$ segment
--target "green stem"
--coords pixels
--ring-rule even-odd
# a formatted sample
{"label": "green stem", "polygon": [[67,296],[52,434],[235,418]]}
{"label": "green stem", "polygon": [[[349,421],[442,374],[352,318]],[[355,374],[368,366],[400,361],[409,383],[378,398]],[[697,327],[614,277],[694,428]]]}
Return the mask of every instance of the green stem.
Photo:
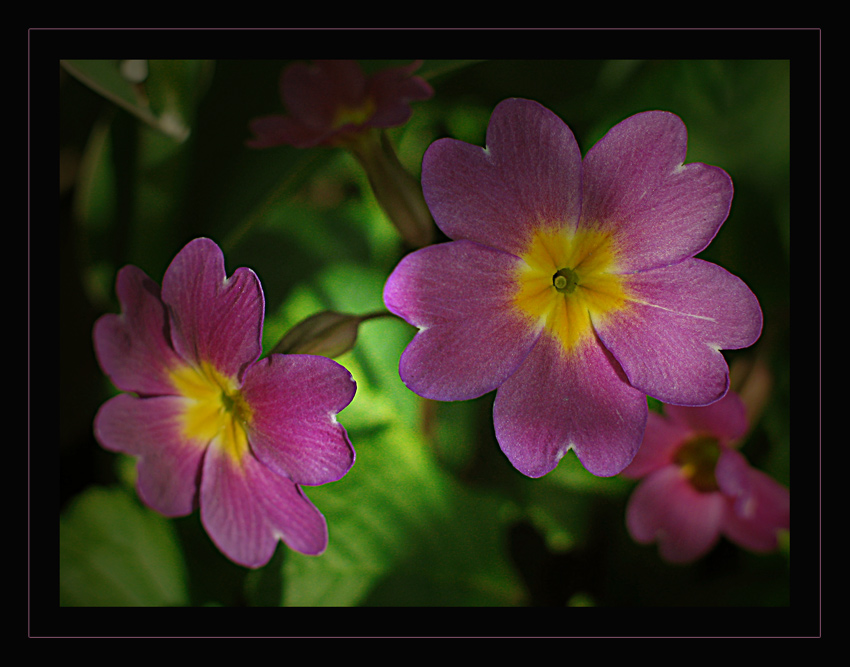
{"label": "green stem", "polygon": [[406,244],[414,248],[422,247],[431,243],[434,236],[434,224],[423,196],[420,184],[400,163],[390,141],[385,132],[376,130],[358,136],[357,140],[348,142],[345,146],[354,156],[364,169],[375,197],[382,209],[390,220],[395,225]]}

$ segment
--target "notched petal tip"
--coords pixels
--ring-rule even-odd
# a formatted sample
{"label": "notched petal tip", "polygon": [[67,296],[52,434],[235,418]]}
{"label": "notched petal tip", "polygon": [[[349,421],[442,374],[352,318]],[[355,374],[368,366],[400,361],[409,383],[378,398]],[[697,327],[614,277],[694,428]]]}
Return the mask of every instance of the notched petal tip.
{"label": "notched petal tip", "polygon": [[258,459],[271,470],[300,484],[314,486],[340,480],[354,464],[355,453],[345,428],[337,421],[337,414],[350,404],[356,392],[356,383],[348,370],[333,360],[320,356],[274,354],[259,361],[245,372],[243,394],[254,415],[248,429],[251,446]]}

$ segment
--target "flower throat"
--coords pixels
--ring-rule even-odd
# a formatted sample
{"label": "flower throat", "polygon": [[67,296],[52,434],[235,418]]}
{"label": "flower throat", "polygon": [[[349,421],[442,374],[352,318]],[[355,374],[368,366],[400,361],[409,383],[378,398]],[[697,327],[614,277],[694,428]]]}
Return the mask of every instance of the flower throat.
{"label": "flower throat", "polygon": [[562,268],[553,275],[553,285],[558,292],[568,295],[574,292],[579,283],[579,278],[575,271],[568,268]]}

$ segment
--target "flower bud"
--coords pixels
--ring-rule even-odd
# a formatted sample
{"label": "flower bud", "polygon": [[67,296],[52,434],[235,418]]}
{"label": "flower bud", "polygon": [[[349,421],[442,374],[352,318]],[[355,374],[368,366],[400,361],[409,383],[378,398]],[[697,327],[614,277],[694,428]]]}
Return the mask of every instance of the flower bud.
{"label": "flower bud", "polygon": [[307,318],[297,324],[285,334],[271,353],[318,355],[333,358],[339,356],[352,349],[356,341],[359,325],[363,321],[384,315],[389,313],[376,313],[360,316],[330,311],[323,311]]}

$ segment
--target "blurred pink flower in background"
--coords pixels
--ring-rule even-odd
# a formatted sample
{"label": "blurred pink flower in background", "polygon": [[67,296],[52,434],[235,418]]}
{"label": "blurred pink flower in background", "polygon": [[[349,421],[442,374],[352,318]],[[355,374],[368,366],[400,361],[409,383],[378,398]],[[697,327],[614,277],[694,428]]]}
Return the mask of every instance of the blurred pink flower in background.
{"label": "blurred pink flower in background", "polygon": [[280,96],[290,115],[273,114],[255,119],[248,124],[255,137],[246,142],[249,147],[262,148],[286,145],[302,148],[325,146],[345,148],[356,158],[366,173],[375,198],[406,244],[414,248],[425,246],[434,238],[434,224],[423,198],[420,183],[401,164],[384,129],[404,125],[412,114],[410,102],[430,99],[434,91],[422,77],[413,75],[423,61],[415,61],[406,66],[386,68],[366,76],[356,60],[317,60],[311,64],[296,62],[285,68],[280,80]]}
{"label": "blurred pink flower in background", "polygon": [[732,445],[747,432],[746,407],[737,395],[730,390],[724,398],[706,407],[664,406],[664,416],[650,412],[643,442],[633,461],[623,472],[623,476],[641,480],[629,500],[626,511],[626,522],[629,533],[636,542],[647,544],[657,541],[661,557],[670,562],[690,562],[706,554],[717,542],[722,535],[742,547],[757,552],[767,552],[777,548],[778,531],[790,529],[790,492],[765,473],[751,467],[744,456]]}
{"label": "blurred pink flower in background", "polygon": [[248,125],[256,137],[246,142],[250,147],[261,148],[286,145],[304,148],[320,145],[331,146],[345,145],[353,140],[355,136],[372,128],[388,128],[405,124],[411,115],[410,102],[429,99],[433,94],[433,89],[423,78],[412,74],[422,65],[420,60],[406,66],[383,69],[367,77],[356,60],[318,60],[310,64],[299,62],[291,64],[283,71],[280,81],[280,96],[290,115],[274,114],[255,119]]}

